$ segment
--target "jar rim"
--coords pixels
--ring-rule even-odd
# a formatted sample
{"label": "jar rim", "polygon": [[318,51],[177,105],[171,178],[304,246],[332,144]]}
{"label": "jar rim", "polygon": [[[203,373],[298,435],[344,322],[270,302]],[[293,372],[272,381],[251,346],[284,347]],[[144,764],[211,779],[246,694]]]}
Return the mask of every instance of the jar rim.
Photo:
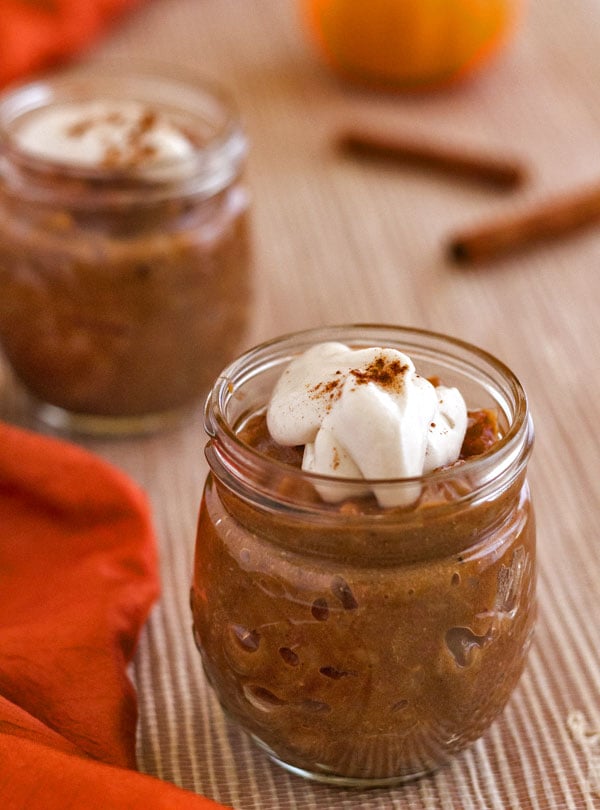
{"label": "jar rim", "polygon": [[[461,339],[426,329],[389,324],[351,323],[307,329],[272,338],[250,349],[225,368],[207,398],[205,409],[205,429],[211,441],[224,445],[218,460],[221,464],[229,454],[235,459],[237,471],[241,461],[248,469],[267,466],[271,469],[313,484],[404,487],[442,484],[456,478],[457,474],[485,478],[486,489],[509,469],[516,474],[527,463],[533,444],[533,428],[525,392],[519,380],[509,367],[489,352]],[[347,342],[350,334],[354,334],[362,346],[369,345],[369,336],[392,334],[399,338],[443,344],[450,350],[461,353],[493,370],[505,383],[513,399],[514,410],[506,431],[491,449],[480,455],[464,460],[461,464],[433,470],[418,476],[392,479],[386,478],[371,479],[339,478],[306,471],[269,457],[242,441],[233,425],[229,424],[225,414],[228,401],[236,395],[236,380],[246,368],[242,381],[252,376],[251,372],[267,362],[275,349],[281,350],[295,343],[310,345],[328,340]],[[496,471],[493,475],[484,475],[491,467]]]}
{"label": "jar rim", "polygon": [[[135,60],[103,62],[99,60],[88,64],[42,75],[29,81],[8,87],[0,96],[0,174],[7,176],[24,192],[25,182],[19,183],[20,170],[25,169],[32,178],[57,173],[66,178],[92,181],[93,189],[86,190],[92,204],[104,195],[122,202],[143,192],[145,199],[153,201],[178,196],[212,195],[228,186],[239,173],[247,152],[248,145],[238,108],[231,94],[216,81],[193,71],[157,62]],[[114,168],[43,157],[20,147],[14,131],[24,117],[56,104],[83,103],[97,100],[135,102],[167,110],[203,127],[205,135],[190,157],[158,160],[147,173],[133,171],[130,167]],[[41,186],[29,194],[37,200],[52,197],[52,190]],[[19,168],[10,172],[11,165]]]}

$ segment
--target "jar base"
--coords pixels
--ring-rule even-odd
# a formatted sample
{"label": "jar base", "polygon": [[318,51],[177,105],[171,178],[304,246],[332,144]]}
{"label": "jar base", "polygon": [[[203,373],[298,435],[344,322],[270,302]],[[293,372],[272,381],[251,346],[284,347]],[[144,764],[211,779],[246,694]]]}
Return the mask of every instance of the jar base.
{"label": "jar base", "polygon": [[35,402],[33,406],[33,415],[38,422],[60,433],[85,435],[95,437],[113,437],[142,436],[177,428],[191,419],[197,408],[193,406],[161,412],[137,415],[111,416],[77,413],[50,404]]}
{"label": "jar base", "polygon": [[417,780],[433,772],[434,768],[421,770],[407,774],[388,777],[352,777],[340,775],[323,770],[308,770],[288,763],[280,758],[264,743],[258,738],[251,734],[251,739],[260,750],[267,755],[272,762],[290,773],[308,780],[336,787],[360,789],[371,789],[396,786]]}

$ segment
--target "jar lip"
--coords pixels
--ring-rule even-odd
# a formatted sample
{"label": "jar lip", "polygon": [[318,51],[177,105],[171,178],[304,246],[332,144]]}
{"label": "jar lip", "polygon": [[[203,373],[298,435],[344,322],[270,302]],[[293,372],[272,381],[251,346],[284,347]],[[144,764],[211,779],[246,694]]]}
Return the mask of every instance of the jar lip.
{"label": "jar lip", "polygon": [[[267,465],[288,475],[296,475],[304,481],[322,484],[385,486],[409,486],[441,483],[455,477],[458,473],[476,473],[503,458],[511,458],[516,451],[524,464],[527,460],[533,443],[533,427],[529,417],[527,397],[521,383],[511,369],[492,354],[462,339],[426,329],[389,324],[351,323],[302,330],[288,333],[266,341],[250,349],[225,368],[206,400],[205,415],[205,428],[211,438],[221,437],[236,456],[242,453],[253,465]],[[257,366],[261,358],[267,358],[273,349],[298,341],[312,344],[329,340],[347,341],[350,331],[358,335],[394,333],[397,337],[408,336],[418,339],[444,342],[445,346],[464,352],[496,370],[509,384],[515,399],[514,415],[507,430],[491,449],[482,454],[440,469],[436,469],[418,476],[399,478],[365,479],[334,477],[298,469],[282,461],[268,457],[242,441],[223,414],[224,396],[235,396],[235,387],[231,381],[233,374],[250,362]]]}
{"label": "jar lip", "polygon": [[[45,74],[24,83],[12,85],[0,94],[0,156],[4,153],[4,164],[13,163],[40,178],[55,172],[66,178],[88,180],[96,184],[95,191],[101,194],[104,184],[129,183],[131,188],[121,188],[121,197],[133,192],[134,181],[136,194],[142,188],[153,197],[172,195],[175,186],[177,196],[207,192],[215,193],[228,185],[239,172],[248,147],[237,105],[227,90],[215,80],[189,70],[156,62],[135,60],[103,62],[99,60],[87,65]],[[15,126],[23,117],[56,104],[96,101],[131,101],[166,109],[188,119],[190,125],[202,123],[204,128],[202,143],[196,144],[191,156],[186,158],[168,158],[155,162],[147,173],[130,167],[116,168],[90,165],[45,157],[21,148],[15,135]],[[41,189],[36,196],[44,196]]]}

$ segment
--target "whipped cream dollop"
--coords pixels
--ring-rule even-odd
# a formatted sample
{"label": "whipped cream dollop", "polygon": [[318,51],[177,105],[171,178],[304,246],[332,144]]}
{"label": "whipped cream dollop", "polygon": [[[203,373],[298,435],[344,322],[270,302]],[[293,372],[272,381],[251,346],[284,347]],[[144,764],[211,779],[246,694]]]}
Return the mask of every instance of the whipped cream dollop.
{"label": "whipped cream dollop", "polygon": [[78,166],[146,170],[161,164],[188,160],[195,152],[191,139],[163,113],[139,102],[111,100],[68,102],[37,110],[24,120],[16,134],[16,142],[21,150],[37,158]]}
{"label": "whipped cream dollop", "polygon": [[[283,446],[304,445],[302,468],[306,471],[337,478],[370,479],[398,479],[414,477],[454,462],[459,457],[467,426],[467,407],[458,389],[433,384],[417,373],[413,361],[402,352],[389,348],[352,349],[342,343],[328,342],[314,346],[290,362],[275,386],[267,411],[267,427],[273,439]],[[374,485],[370,488],[365,484],[365,491],[372,489],[381,507],[407,506],[419,497],[421,485],[407,486]],[[318,491],[325,501],[334,502],[357,493],[356,486],[330,485],[319,483]]]}

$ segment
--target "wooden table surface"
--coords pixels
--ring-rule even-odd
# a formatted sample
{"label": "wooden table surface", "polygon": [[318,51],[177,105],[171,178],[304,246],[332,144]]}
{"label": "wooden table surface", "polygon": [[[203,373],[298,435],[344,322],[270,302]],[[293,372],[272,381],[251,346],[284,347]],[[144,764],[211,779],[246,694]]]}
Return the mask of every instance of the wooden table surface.
{"label": "wooden table surface", "polygon": [[[471,84],[429,95],[391,96],[355,91],[338,84],[313,57],[293,0],[148,0],[85,58],[149,58],[193,68],[225,85],[238,102],[251,143],[247,180],[252,190],[255,251],[255,295],[247,346],[290,330],[343,322],[382,322],[429,328],[469,340],[498,356],[517,373],[529,395],[537,439],[529,474],[538,513],[540,612],[536,638],[524,676],[505,713],[479,742],[439,773],[403,787],[367,792],[339,790],[308,783],[273,766],[224,718],[206,684],[191,636],[188,593],[197,513],[205,471],[201,414],[181,430],[143,439],[81,442],[127,471],[150,494],[160,546],[163,593],[144,634],[133,672],[140,698],[139,768],[242,810],[281,808],[533,808],[600,808],[600,338],[600,226],[472,270],[451,265],[444,255],[451,234],[600,181],[600,4],[595,0],[530,0],[527,17],[510,52]],[[519,191],[501,192],[416,169],[362,163],[339,155],[333,147],[334,134],[348,122],[359,122],[524,160],[531,180]],[[28,424],[23,397],[6,373],[0,388],[0,417],[21,424]]]}

